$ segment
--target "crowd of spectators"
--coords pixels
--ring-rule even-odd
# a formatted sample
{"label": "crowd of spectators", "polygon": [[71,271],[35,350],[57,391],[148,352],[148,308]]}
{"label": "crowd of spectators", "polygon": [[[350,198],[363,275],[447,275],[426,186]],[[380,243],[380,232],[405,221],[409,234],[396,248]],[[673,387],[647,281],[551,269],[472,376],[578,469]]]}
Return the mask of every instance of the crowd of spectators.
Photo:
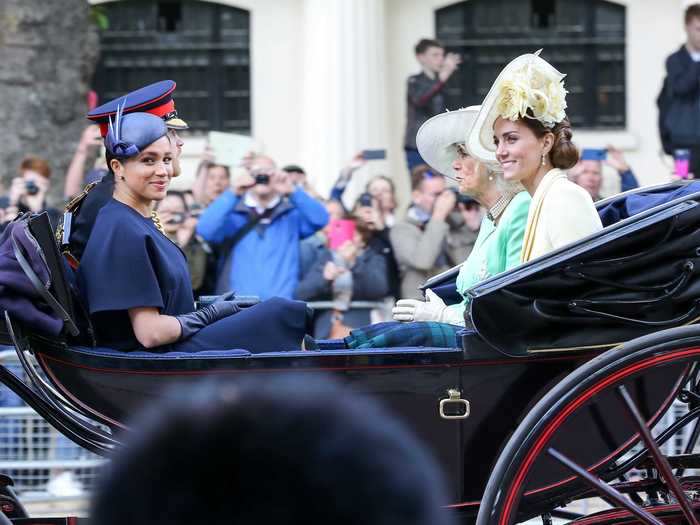
{"label": "crowd of spectators", "polygon": [[[195,297],[234,291],[240,295],[258,297],[263,300],[275,296],[298,299],[317,304],[314,335],[321,338],[346,336],[352,328],[388,319],[391,304],[398,298],[421,298],[420,286],[429,278],[466,260],[476,240],[484,210],[474,201],[458,194],[442,175],[423,163],[412,169],[410,201],[401,214],[393,178],[383,175],[371,177],[349,210],[344,203],[345,190],[355,174],[366,162],[359,153],[343,168],[326,198],[313,189],[302,166],[289,165],[279,169],[274,159],[262,154],[249,153],[237,167],[218,164],[209,151],[204,151],[190,190],[169,192],[156,210],[166,235],[183,250],[188,260]],[[3,226],[20,213],[47,211],[54,227],[61,221],[61,211],[47,205],[46,196],[52,180],[48,161],[31,155],[22,161],[18,173],[0,199],[0,220]],[[65,179],[64,195],[67,201],[107,172],[99,160],[92,166],[86,160],[97,153],[97,129],[90,125],[83,133]],[[605,161],[584,157],[569,174],[596,199],[600,198],[603,162],[618,172],[623,191],[638,185],[620,150],[610,147]]]}
{"label": "crowd of spectators", "polygon": [[[432,276],[463,262],[472,250],[484,212],[476,202],[459,195],[443,176],[425,164],[415,149],[415,133],[422,122],[445,109],[443,91],[460,64],[460,57],[447,51],[437,40],[421,39],[414,49],[421,72],[408,78],[405,152],[410,174],[410,199],[399,199],[392,176],[380,175],[369,179],[354,204],[347,201],[345,190],[368,160],[359,152],[341,171],[327,196],[315,191],[302,165],[289,165],[279,168],[275,160],[258,152],[250,152],[235,166],[223,164],[206,148],[189,190],[171,192],[156,208],[165,233],[187,255],[195,296],[235,291],[238,295],[293,298],[319,304],[315,322],[315,337],[341,337],[353,327],[388,319],[389,308],[376,308],[381,301],[389,305],[398,298],[421,298],[420,286]],[[28,155],[17,168],[17,174],[0,193],[0,229],[20,213],[47,211],[54,227],[60,222],[61,212],[47,203],[53,175],[47,160]],[[639,185],[621,150],[610,146],[603,149],[583,149],[580,161],[569,171],[570,178],[589,192],[593,200],[599,200],[604,192],[604,171],[618,176],[613,185],[624,192]],[[691,6],[686,13],[687,43],[668,59],[668,74],[660,100],[699,98],[700,84],[684,80],[678,62],[695,71],[700,58],[700,6]],[[63,196],[67,201],[108,172],[99,148],[101,143],[99,128],[93,124],[84,130],[65,176]],[[693,140],[683,142],[676,138],[673,146],[695,150]],[[672,109],[661,107],[660,121]]]}

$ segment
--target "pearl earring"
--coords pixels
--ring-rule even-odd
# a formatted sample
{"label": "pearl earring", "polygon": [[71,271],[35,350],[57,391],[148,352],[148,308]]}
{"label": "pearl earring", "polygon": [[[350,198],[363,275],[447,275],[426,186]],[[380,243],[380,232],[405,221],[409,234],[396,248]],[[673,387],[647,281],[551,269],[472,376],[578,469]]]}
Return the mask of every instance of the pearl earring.
{"label": "pearl earring", "polygon": [[489,181],[493,181],[495,178],[493,174],[489,174],[488,179]]}

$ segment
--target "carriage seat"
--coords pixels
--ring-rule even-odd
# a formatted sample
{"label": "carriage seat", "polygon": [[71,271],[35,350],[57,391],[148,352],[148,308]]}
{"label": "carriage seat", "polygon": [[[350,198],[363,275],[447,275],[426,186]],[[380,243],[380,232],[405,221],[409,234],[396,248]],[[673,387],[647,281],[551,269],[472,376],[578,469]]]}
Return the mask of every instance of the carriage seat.
{"label": "carriage seat", "polygon": [[615,224],[623,220],[674,200],[700,192],[700,182],[687,182],[679,181],[679,182],[646,188],[639,188],[599,201],[596,205],[603,226],[607,227]]}
{"label": "carriage seat", "polygon": [[632,339],[664,329],[700,322],[700,188],[700,182],[668,184],[652,188],[642,188],[613,197],[597,204],[605,227],[600,231],[479,283],[470,289],[469,318],[474,328],[484,341],[507,355],[522,356],[538,353],[611,348]]}

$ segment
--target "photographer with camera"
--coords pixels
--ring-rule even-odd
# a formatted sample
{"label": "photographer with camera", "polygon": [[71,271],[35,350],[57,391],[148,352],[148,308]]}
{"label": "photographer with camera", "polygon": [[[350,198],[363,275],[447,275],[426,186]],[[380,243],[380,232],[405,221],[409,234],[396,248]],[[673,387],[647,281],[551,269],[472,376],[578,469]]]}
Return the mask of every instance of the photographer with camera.
{"label": "photographer with camera", "polygon": [[[367,247],[383,257],[387,274],[387,280],[389,284],[389,295],[395,299],[399,297],[399,269],[391,242],[390,235],[390,227],[387,223],[387,217],[382,206],[382,194],[373,194],[367,191],[360,195],[353,209],[353,215],[366,224],[371,233],[367,241]],[[381,184],[389,185],[385,176],[377,176],[366,185],[368,190]]]}
{"label": "photographer with camera", "polygon": [[328,223],[328,214],[324,206],[292,183],[288,173],[278,170],[274,161],[267,156],[258,156],[251,160],[249,170],[242,169],[233,177],[231,189],[222,193],[201,215],[196,230],[207,242],[219,245],[217,293],[233,290],[242,295],[257,295],[263,300],[273,297],[292,298],[299,276],[299,248],[300,240],[312,235]]}
{"label": "photographer with camera", "polygon": [[[427,279],[465,260],[472,250],[477,234],[468,224],[458,204],[456,192],[446,188],[444,176],[434,171],[427,165],[419,165],[412,171],[412,203],[407,212],[406,217],[392,228],[389,234],[401,275],[400,297],[410,299],[423,299],[419,288]],[[465,208],[464,213],[474,213]],[[470,220],[472,227],[475,221]]]}
{"label": "photographer with camera", "polygon": [[19,169],[19,176],[13,179],[9,188],[8,199],[4,220],[7,222],[11,220],[19,213],[29,212],[36,213],[47,211],[52,227],[57,227],[62,214],[56,209],[47,206],[46,199],[50,186],[51,171],[48,162],[44,159],[34,156],[28,156],[21,163]]}

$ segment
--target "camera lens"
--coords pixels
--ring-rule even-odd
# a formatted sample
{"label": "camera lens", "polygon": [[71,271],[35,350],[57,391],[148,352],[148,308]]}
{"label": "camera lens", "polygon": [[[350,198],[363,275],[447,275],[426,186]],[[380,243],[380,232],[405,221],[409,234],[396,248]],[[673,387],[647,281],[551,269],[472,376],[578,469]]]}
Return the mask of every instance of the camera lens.
{"label": "camera lens", "polygon": [[184,222],[185,218],[185,214],[183,213],[173,213],[172,216],[168,222],[170,224],[181,224]]}
{"label": "camera lens", "polygon": [[373,204],[373,200],[372,195],[366,192],[362,194],[361,194],[359,198],[359,202],[360,206],[367,207],[371,207]]}
{"label": "camera lens", "polygon": [[27,181],[25,184],[25,189],[27,194],[30,195],[36,195],[39,191],[39,187],[32,181]]}
{"label": "camera lens", "polygon": [[268,174],[257,174],[255,177],[255,182],[256,184],[267,185],[270,183],[270,175]]}

